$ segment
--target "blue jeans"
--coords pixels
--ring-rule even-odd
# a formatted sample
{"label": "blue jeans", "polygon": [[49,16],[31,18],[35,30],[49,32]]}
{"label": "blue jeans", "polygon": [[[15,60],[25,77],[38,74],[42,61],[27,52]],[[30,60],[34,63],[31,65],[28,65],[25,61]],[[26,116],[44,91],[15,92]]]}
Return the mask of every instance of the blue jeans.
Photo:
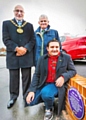
{"label": "blue jeans", "polygon": [[53,106],[55,96],[58,94],[58,89],[55,85],[54,83],[48,83],[50,84],[46,84],[42,89],[39,89],[36,91],[34,100],[28,105],[30,106],[35,105],[39,103],[44,102],[44,103],[46,107],[46,109],[51,109]]}

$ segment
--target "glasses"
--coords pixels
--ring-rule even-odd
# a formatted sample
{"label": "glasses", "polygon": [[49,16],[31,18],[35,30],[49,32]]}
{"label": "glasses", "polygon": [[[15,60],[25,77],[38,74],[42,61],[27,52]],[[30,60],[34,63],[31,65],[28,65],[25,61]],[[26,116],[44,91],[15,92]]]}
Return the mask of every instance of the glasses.
{"label": "glasses", "polygon": [[23,10],[19,10],[17,9],[13,11],[18,12],[24,13],[24,11]]}
{"label": "glasses", "polygon": [[47,22],[47,20],[42,20],[39,22]]}

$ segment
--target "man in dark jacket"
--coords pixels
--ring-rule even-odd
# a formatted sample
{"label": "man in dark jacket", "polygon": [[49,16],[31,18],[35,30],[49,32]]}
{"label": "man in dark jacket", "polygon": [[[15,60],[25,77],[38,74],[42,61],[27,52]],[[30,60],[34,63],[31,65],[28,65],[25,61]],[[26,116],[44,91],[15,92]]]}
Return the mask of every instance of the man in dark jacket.
{"label": "man in dark jacket", "polygon": [[60,52],[60,46],[58,41],[56,40],[52,40],[47,44],[47,48],[48,54],[44,54],[46,55],[40,57],[37,64],[35,72],[33,76],[32,82],[29,89],[28,88],[26,100],[29,106],[30,105],[34,105],[39,103],[43,100],[46,108],[45,117],[44,115],[44,120],[51,120],[53,116],[52,108],[53,108],[54,97],[58,95],[58,115],[60,115],[64,105],[65,94],[66,90],[66,84],[70,78],[74,76],[76,73],[76,71],[73,63],[71,57],[67,54],[63,54],[65,53]]}
{"label": "man in dark jacket", "polygon": [[57,39],[60,43],[60,50],[61,48],[61,44],[58,32],[57,30],[51,29],[50,28],[48,17],[46,15],[42,14],[41,16],[40,14],[39,21],[38,22],[39,26],[35,32],[36,41],[35,48],[35,65],[36,65],[38,60],[40,57],[41,56],[47,53],[46,46],[49,41],[53,39]]}
{"label": "man in dark jacket", "polygon": [[17,5],[14,9],[14,19],[5,21],[3,23],[3,32],[2,30],[3,36],[3,41],[6,47],[7,53],[6,58],[7,68],[9,69],[10,77],[10,83],[9,87],[10,95],[10,99],[7,105],[7,108],[11,108],[14,104],[17,99],[17,98],[19,94],[19,87],[20,71],[21,69],[22,76],[22,80],[23,98],[24,98],[26,92],[28,87],[29,87],[31,80],[31,68],[33,65],[33,50],[35,43],[35,37],[34,33],[33,26],[32,24],[27,22],[23,19],[24,17],[24,10],[22,6],[21,5]]}

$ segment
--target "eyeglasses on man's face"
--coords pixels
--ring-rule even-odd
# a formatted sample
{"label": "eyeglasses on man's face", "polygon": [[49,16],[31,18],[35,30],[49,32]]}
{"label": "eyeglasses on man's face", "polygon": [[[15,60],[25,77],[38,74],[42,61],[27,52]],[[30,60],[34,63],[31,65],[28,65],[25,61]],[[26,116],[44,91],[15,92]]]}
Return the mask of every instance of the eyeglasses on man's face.
{"label": "eyeglasses on man's face", "polygon": [[46,20],[42,20],[39,22],[49,22]]}
{"label": "eyeglasses on man's face", "polygon": [[15,9],[17,10],[13,10],[18,13],[18,12],[23,13],[25,12],[22,10],[21,10]]}

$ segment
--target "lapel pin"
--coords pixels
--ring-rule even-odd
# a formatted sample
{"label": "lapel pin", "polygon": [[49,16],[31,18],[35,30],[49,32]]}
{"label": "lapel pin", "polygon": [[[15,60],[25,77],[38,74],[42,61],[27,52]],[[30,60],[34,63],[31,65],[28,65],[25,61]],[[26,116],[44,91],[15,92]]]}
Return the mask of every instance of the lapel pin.
{"label": "lapel pin", "polygon": [[58,61],[63,61],[61,59]]}

